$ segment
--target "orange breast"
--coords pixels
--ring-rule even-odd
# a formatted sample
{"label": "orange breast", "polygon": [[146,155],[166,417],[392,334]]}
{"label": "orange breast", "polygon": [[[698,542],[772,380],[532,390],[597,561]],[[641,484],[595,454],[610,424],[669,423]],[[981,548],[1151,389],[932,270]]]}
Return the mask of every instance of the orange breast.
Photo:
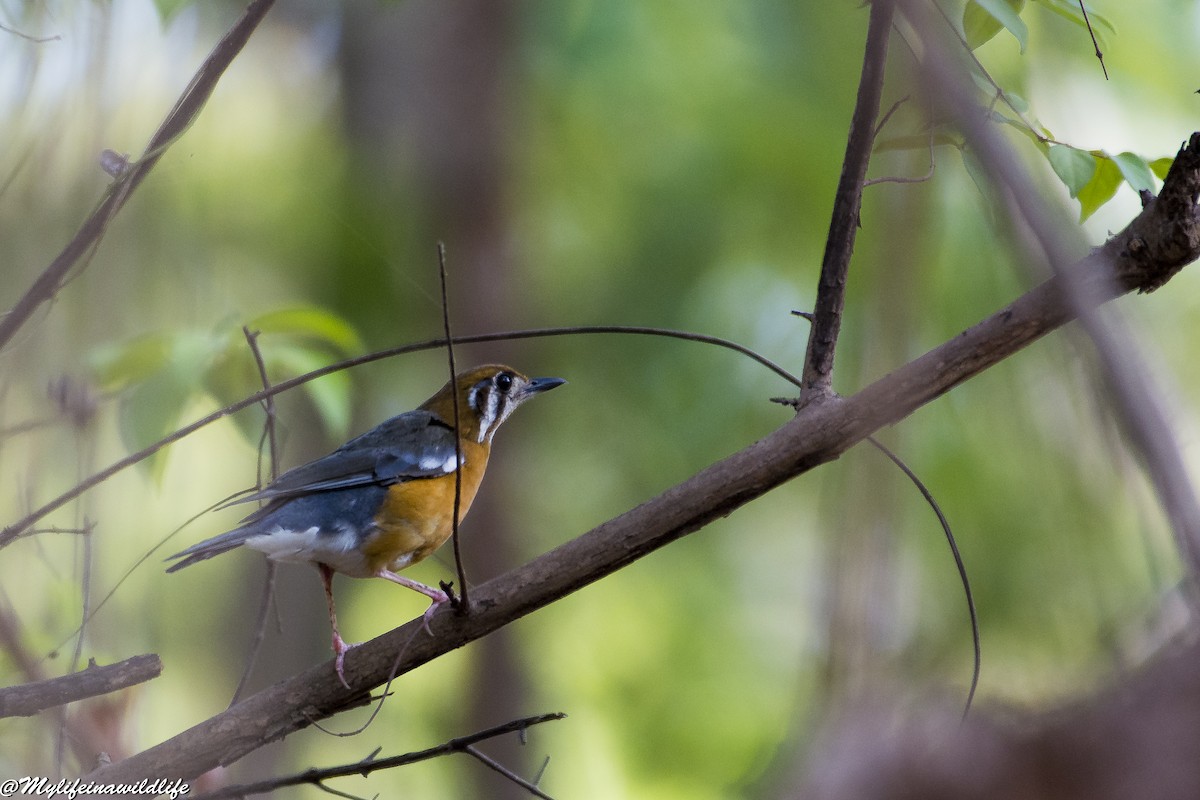
{"label": "orange breast", "polygon": [[[381,569],[399,570],[423,560],[440,547],[451,536],[456,477],[452,474],[440,477],[414,480],[393,485],[389,489],[383,505],[375,517],[376,530],[364,544],[363,551],[372,574]],[[468,440],[462,447],[465,460],[462,473],[459,519],[465,517],[479,488],[487,464],[488,448]]]}

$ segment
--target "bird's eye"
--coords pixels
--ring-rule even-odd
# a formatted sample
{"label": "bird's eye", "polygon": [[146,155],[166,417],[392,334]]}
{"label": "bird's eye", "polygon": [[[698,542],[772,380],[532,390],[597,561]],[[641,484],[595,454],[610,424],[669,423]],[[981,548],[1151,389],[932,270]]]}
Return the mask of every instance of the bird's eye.
{"label": "bird's eye", "polygon": [[495,378],[495,385],[500,392],[506,393],[512,388],[514,377],[512,374],[505,372],[500,372]]}

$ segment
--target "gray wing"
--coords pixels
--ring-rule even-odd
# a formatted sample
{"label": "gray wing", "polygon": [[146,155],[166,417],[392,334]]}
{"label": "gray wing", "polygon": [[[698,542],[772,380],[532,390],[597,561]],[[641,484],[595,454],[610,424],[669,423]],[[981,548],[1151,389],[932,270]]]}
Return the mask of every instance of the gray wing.
{"label": "gray wing", "polygon": [[416,410],[394,417],[347,443],[330,454],[286,472],[262,490],[233,501],[226,505],[262,500],[281,500],[326,491],[364,485],[387,485],[412,479],[435,477],[453,472],[455,462],[455,440],[453,430],[428,411]]}

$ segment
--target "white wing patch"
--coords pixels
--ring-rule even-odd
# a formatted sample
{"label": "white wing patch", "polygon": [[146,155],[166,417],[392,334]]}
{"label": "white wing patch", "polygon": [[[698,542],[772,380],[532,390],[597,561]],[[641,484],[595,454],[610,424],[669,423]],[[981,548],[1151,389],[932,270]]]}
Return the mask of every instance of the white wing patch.
{"label": "white wing patch", "polygon": [[455,454],[451,453],[443,459],[439,459],[436,455],[427,455],[418,460],[418,466],[421,470],[428,471],[438,471],[444,474],[454,471],[455,465]]}

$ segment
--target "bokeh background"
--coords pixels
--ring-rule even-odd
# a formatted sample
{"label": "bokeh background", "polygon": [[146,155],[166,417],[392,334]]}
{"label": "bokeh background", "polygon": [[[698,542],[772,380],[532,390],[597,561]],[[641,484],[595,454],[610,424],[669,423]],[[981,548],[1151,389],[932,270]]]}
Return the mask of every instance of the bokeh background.
{"label": "bokeh background", "polygon": [[[0,355],[0,509],[6,524],[142,444],[257,388],[241,326],[256,328],[276,381],[341,358],[439,335],[437,241],[446,243],[453,321],[459,334],[556,325],[647,324],[731,337],[799,373],[808,331],[791,310],[810,308],[860,67],[867,10],[854,3],[415,0],[284,3],[270,13],[196,122],[172,147],[66,286]],[[526,714],[564,710],[570,718],[484,748],[558,797],[765,798],[788,796],[821,720],[864,692],[962,702],[970,676],[972,648],[962,590],[934,516],[907,480],[876,451],[861,448],[580,593],[400,679],[379,717],[357,737],[305,730],[206,780],[214,785],[413,750]],[[984,661],[978,701],[985,706],[1049,707],[1151,654],[1184,625],[1172,596],[1179,571],[1162,517],[1069,333],[1056,334],[930,405],[883,436],[928,484],[955,528],[979,603]],[[51,674],[155,651],[166,665],[159,680],[72,711],[103,730],[113,759],[154,744],[226,707],[248,660],[266,569],[257,553],[235,553],[168,577],[160,559],[235,523],[239,511],[200,512],[256,480],[262,410],[250,409],[111,479],[0,553],[1,682]],[[500,360],[571,384],[517,414],[499,437],[490,475],[463,532],[471,579],[482,582],[644,500],[782,424],[789,410],[768,400],[794,391],[774,374],[725,350],[675,340],[587,335],[461,348],[459,363]],[[104,148],[137,156],[208,50],[242,10],[238,2],[0,2],[0,304],[8,308],[73,234],[109,183],[98,159]],[[1006,304],[1030,281],[956,149],[939,146],[930,180],[867,189],[834,388],[850,393]],[[1173,154],[1197,124],[1200,14],[1192,2],[1094,3],[1117,30],[1105,39],[1106,82],[1085,31],[1037,5],[1027,9],[1028,47],[1003,32],[977,52],[983,64],[1063,143],[1155,158]],[[378,362],[278,399],[282,468],[307,460],[424,399],[445,380],[445,355],[433,352]],[[1197,280],[1188,270],[1159,294],[1121,301],[1173,406],[1184,447],[1195,454]],[[330,657],[323,597],[312,570],[284,566],[248,692]],[[525,797],[476,763],[454,757],[333,785],[361,796]],[[0,776],[87,771],[57,717],[0,721]],[[418,615],[425,601],[390,584],[338,579],[343,634],[363,641]],[[919,134],[924,119],[903,27],[894,32],[884,107],[908,96],[884,134]],[[1137,196],[1126,186],[1084,226],[1093,244],[1137,213]],[[880,152],[871,177],[926,174],[930,155],[922,149]],[[1009,131],[1047,193],[1073,203],[1026,136]],[[411,571],[425,583],[453,577],[448,553]],[[331,720],[335,732],[359,727],[367,710]]]}

